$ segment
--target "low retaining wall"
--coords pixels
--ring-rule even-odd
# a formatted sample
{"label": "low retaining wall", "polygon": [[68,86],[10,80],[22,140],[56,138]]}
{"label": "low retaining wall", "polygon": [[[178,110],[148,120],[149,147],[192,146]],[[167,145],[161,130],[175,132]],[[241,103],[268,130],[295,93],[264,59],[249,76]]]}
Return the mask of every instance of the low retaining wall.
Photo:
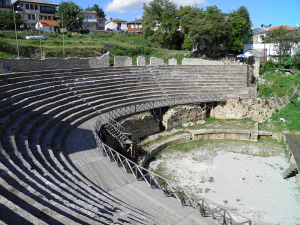
{"label": "low retaining wall", "polygon": [[198,130],[193,130],[189,131],[192,133],[192,140],[196,140],[203,139],[203,140],[210,139],[227,139],[238,140],[257,141],[258,139],[258,137],[257,132],[248,130],[237,130],[219,129],[202,129]]}

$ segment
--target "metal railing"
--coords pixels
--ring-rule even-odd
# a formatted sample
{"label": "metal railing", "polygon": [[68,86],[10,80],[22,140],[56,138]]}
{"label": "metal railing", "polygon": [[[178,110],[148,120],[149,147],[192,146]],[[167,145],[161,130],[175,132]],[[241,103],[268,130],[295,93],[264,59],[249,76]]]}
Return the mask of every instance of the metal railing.
{"label": "metal railing", "polygon": [[95,129],[93,132],[94,138],[99,148],[103,155],[108,157],[110,161],[115,162],[119,167],[123,167],[124,171],[128,173],[132,173],[137,180],[142,180],[146,182],[151,188],[156,188],[161,190],[167,196],[172,196],[176,198],[183,206],[190,206],[196,209],[198,209],[202,216],[210,216],[215,219],[222,224],[255,224],[255,221],[252,220],[235,212],[233,212],[226,208],[201,196],[194,194],[193,195],[187,192],[186,189],[172,181],[166,179],[145,168],[140,166],[108,146],[102,142],[97,133]]}

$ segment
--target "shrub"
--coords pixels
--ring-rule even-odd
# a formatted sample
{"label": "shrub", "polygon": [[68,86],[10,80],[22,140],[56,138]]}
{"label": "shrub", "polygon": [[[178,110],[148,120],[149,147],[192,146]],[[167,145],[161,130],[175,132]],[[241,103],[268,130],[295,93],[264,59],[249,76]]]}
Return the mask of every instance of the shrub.
{"label": "shrub", "polygon": [[296,66],[299,70],[300,68],[300,47],[298,46],[295,50],[295,55],[294,53],[293,57],[295,68]]}
{"label": "shrub", "polygon": [[265,61],[264,67],[264,71],[270,71],[275,68],[275,64],[271,61],[267,61],[266,63]]}
{"label": "shrub", "polygon": [[293,67],[294,63],[294,59],[292,57],[288,56],[284,57],[283,56],[281,63],[283,64],[284,68],[288,69],[292,67]]}

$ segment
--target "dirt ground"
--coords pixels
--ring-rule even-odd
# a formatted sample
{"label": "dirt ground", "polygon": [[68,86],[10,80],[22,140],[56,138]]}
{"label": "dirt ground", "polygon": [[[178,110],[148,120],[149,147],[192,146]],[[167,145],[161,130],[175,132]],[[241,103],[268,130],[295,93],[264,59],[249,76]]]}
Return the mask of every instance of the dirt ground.
{"label": "dirt ground", "polygon": [[296,178],[283,179],[281,175],[284,169],[288,168],[289,164],[288,160],[285,155],[283,146],[277,141],[271,139],[267,139],[256,142],[225,140],[210,140],[202,141],[200,145],[195,142],[189,142],[189,151],[183,151],[172,146],[167,149],[154,161],[150,163],[150,167],[155,171],[160,170],[166,177],[179,183],[190,190],[213,201],[241,214],[258,221],[274,224],[285,224],[289,225],[300,224],[300,189],[296,182]]}

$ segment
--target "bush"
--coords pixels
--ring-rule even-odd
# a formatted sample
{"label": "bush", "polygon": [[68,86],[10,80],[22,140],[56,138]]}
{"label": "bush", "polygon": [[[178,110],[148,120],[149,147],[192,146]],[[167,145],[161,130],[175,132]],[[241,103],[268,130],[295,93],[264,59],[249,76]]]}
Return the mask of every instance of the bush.
{"label": "bush", "polygon": [[294,60],[293,58],[289,56],[285,56],[284,58],[283,56],[281,63],[283,64],[284,68],[288,69],[294,66]]}
{"label": "bush", "polygon": [[296,68],[300,69],[300,47],[298,46],[295,50],[295,54],[293,56],[294,64]]}
{"label": "bush", "polygon": [[264,69],[262,68],[259,69],[259,74],[262,75],[264,71]]}
{"label": "bush", "polygon": [[274,69],[275,68],[275,64],[271,61],[267,61],[266,63],[265,61],[264,67],[264,71],[270,71]]}

